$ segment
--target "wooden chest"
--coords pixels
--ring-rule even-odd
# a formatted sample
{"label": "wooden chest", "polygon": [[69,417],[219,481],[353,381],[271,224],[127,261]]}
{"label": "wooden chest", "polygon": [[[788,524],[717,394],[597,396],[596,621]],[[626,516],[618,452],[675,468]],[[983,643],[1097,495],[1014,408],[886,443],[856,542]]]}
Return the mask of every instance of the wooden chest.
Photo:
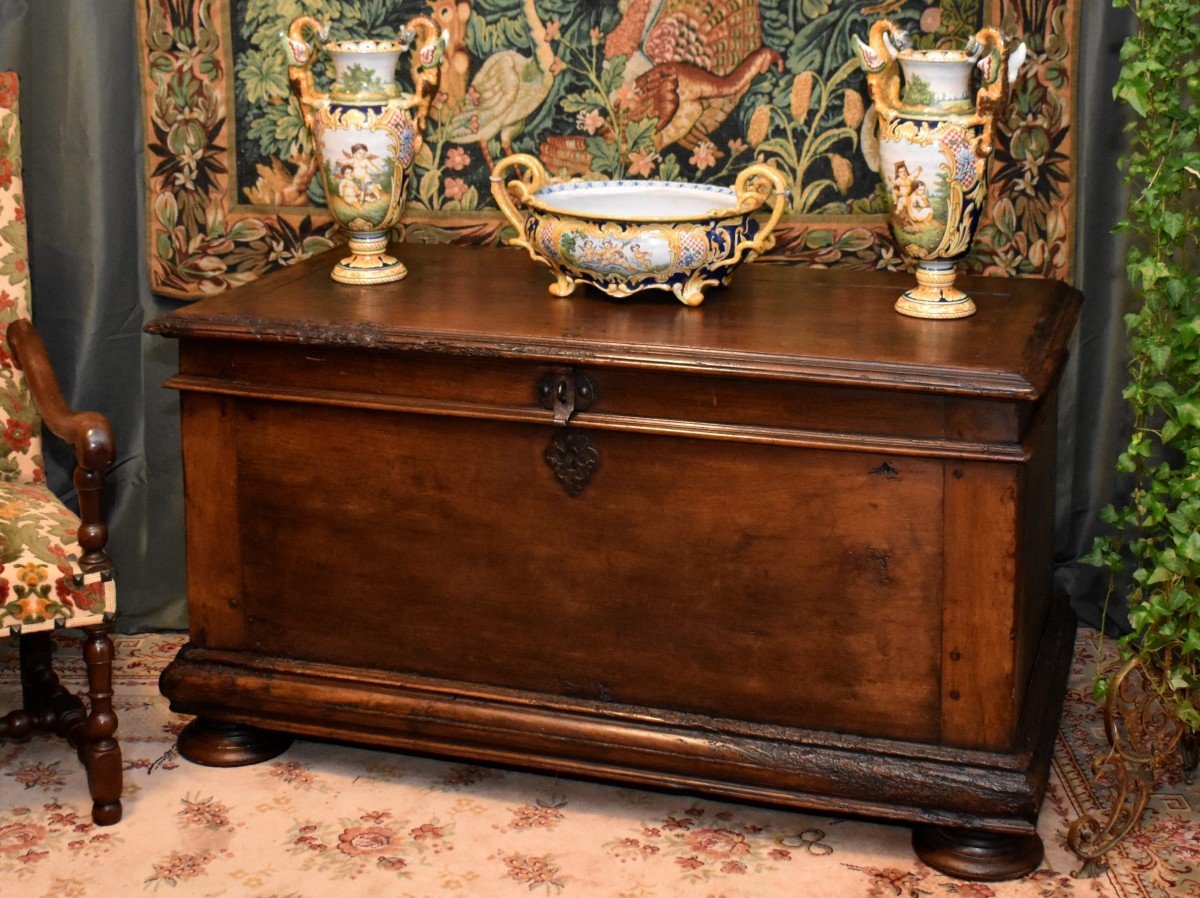
{"label": "wooden chest", "polygon": [[890,311],[906,276],[752,265],[699,309],[662,297],[618,302],[590,293],[563,300],[545,294],[545,272],[513,250],[403,246],[412,275],[395,287],[357,288],[331,283],[323,256],[154,321],[147,330],[180,339],[180,370],[187,505],[190,642],[162,678],[174,708],[199,715],[180,745],[198,763],[251,763],[281,749],[280,733],[336,738],[921,824],[917,849],[938,868],[968,876],[1013,876],[1037,862],[1036,822],[1064,686],[1074,620],[1051,589],[1056,392],[1079,295],[1056,281],[966,279],[980,313],[957,323],[910,320]]}

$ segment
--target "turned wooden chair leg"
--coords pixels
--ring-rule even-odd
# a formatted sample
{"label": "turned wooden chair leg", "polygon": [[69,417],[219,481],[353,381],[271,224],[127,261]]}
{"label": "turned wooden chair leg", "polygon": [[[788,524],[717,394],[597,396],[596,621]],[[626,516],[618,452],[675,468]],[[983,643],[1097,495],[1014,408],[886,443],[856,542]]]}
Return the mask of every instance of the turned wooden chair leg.
{"label": "turned wooden chair leg", "polygon": [[18,637],[20,660],[20,671],[23,699],[23,709],[31,715],[38,727],[45,728],[52,726],[45,716],[49,708],[47,684],[52,680],[56,681],[52,668],[52,645],[50,632],[39,632]]}
{"label": "turned wooden chair leg", "polygon": [[110,624],[82,628],[86,635],[83,648],[87,668],[89,708],[82,748],[89,786],[93,800],[92,820],[98,825],[113,825],[122,818],[121,798],[123,775],[120,747],[115,737],[118,723],[112,704],[112,670],[114,647],[109,635]]}
{"label": "turned wooden chair leg", "polygon": [[45,695],[43,685],[46,673],[50,666],[51,649],[48,633],[37,633],[19,637],[20,665],[20,675],[22,690],[22,708],[15,710],[0,718],[0,739],[15,742],[24,742],[31,736],[35,728],[44,726]]}
{"label": "turned wooden chair leg", "polygon": [[33,718],[25,711],[21,709],[12,711],[0,718],[0,740],[9,741],[19,743],[27,741],[34,731]]}
{"label": "turned wooden chair leg", "polygon": [[52,667],[53,643],[49,631],[20,636],[19,641],[24,710],[30,714],[35,727],[68,738],[73,731],[83,726],[85,719],[85,709],[81,700],[62,685]]}
{"label": "turned wooden chair leg", "polygon": [[50,667],[51,648],[48,633],[36,633],[19,638],[20,662],[20,675],[22,690],[22,707],[0,718],[0,739],[15,742],[25,742],[36,728],[45,727],[46,694],[43,688],[47,671]]}

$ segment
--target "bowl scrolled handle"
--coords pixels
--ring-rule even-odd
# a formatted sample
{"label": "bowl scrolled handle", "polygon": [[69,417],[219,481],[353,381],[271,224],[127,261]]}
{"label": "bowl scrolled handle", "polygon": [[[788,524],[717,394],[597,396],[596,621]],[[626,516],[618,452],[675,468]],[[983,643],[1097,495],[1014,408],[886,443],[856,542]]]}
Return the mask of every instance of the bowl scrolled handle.
{"label": "bowl scrolled handle", "polygon": [[[515,154],[504,158],[495,165],[490,178],[492,195],[500,210],[517,231],[517,237],[507,241],[509,245],[524,247],[532,253],[532,248],[524,236],[525,214],[519,211],[512,192],[516,192],[518,201],[523,205],[548,182],[548,175],[540,160],[530,154]],[[506,171],[517,167],[525,168],[528,172],[528,179],[515,179],[505,184],[504,175]]]}
{"label": "bowl scrolled handle", "polygon": [[787,181],[782,173],[769,165],[757,163],[742,170],[735,183],[735,191],[739,209],[746,212],[754,211],[764,205],[769,197],[774,196],[774,201],[770,216],[757,233],[753,240],[744,241],[739,245],[737,253],[739,258],[745,253],[745,261],[751,261],[759,255],[771,249],[775,243],[773,233],[790,201],[790,194]]}

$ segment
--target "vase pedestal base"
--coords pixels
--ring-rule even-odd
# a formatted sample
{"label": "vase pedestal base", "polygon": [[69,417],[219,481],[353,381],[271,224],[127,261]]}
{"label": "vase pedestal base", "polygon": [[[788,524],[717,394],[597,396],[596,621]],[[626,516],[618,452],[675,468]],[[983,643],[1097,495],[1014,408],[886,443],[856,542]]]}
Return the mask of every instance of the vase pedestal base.
{"label": "vase pedestal base", "polygon": [[955,271],[952,267],[948,269],[928,269],[918,266],[915,272],[918,286],[907,291],[896,301],[895,311],[908,316],[929,319],[957,319],[972,316],[976,311],[976,306],[967,294],[954,287]]}
{"label": "vase pedestal base", "polygon": [[403,263],[384,252],[387,244],[385,235],[380,234],[367,237],[351,236],[349,245],[352,255],[338,262],[331,272],[332,279],[341,283],[359,285],[369,285],[389,283],[401,280],[408,274],[407,269]]}
{"label": "vase pedestal base", "polygon": [[332,271],[332,279],[341,283],[362,285],[391,283],[403,279],[408,273],[404,264],[390,256],[386,256],[371,258],[372,265],[363,265],[361,257],[352,256],[338,263]]}

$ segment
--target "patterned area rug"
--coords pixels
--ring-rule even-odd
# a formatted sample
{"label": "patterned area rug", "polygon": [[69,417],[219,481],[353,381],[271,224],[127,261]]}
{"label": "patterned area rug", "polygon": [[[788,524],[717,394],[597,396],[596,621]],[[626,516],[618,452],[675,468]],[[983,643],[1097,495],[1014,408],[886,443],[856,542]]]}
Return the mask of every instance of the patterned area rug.
{"label": "patterned area rug", "polygon": [[[1023,882],[991,885],[962,883],[940,876],[913,859],[907,828],[835,819],[323,743],[299,742],[274,762],[233,770],[202,769],[176,757],[171,747],[186,718],[170,713],[157,690],[157,675],[184,641],[178,634],[119,638],[116,687],[127,773],[124,822],[103,830],[91,826],[83,772],[63,743],[40,736],[23,745],[0,744],[0,895],[53,898],[142,894],[225,896],[515,896],[533,893],[624,898],[750,898],[754,896],[865,898],[944,896],[976,898],[1156,898],[1200,896],[1200,790],[1171,779],[1155,796],[1141,832],[1113,855],[1109,871],[1095,880],[1071,879],[1076,864],[1062,842],[1070,819],[1098,804],[1086,774],[1103,745],[1100,715],[1088,696],[1095,663],[1091,633],[1080,638],[1041,831],[1049,853],[1045,866]],[[8,644],[0,650],[0,707],[14,707],[19,694],[15,649]],[[73,686],[83,677],[74,645],[64,636],[58,665]]]}

